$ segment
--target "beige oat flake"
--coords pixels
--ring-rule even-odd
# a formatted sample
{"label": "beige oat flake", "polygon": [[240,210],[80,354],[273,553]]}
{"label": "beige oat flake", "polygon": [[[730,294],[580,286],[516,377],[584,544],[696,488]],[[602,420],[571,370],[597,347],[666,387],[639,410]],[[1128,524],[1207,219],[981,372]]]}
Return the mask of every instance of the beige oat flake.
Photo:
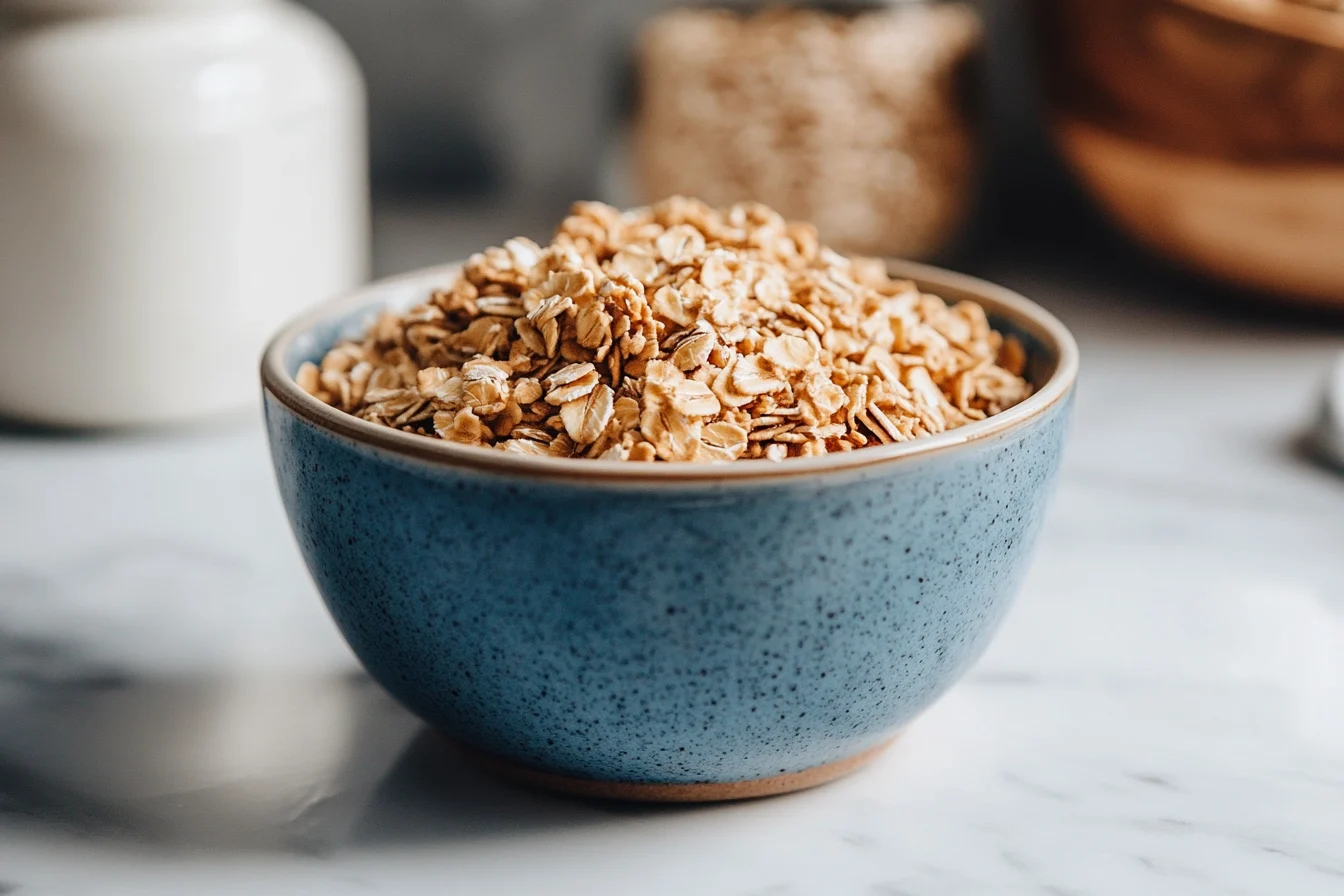
{"label": "beige oat flake", "polygon": [[578,203],[546,247],[519,238],[472,256],[456,280],[404,314],[384,313],[363,338],[334,346],[318,364],[302,364],[296,384],[325,403],[371,422],[453,442],[536,456],[716,463],[752,458],[806,457],[919,438],[999,413],[1028,397],[1027,354],[1019,341],[993,330],[982,308],[967,301],[952,306],[906,281],[890,279],[879,260],[845,257],[820,245],[811,225],[789,222],[761,204],[743,203],[722,210],[678,196],[653,206],[624,212],[596,203]]}

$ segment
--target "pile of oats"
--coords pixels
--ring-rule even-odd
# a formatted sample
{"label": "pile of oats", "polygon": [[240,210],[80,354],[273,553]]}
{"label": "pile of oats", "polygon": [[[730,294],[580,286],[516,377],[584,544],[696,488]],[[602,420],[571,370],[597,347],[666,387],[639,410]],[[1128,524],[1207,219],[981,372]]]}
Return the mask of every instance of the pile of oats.
{"label": "pile of oats", "polygon": [[813,225],[790,222],[758,203],[717,210],[694,200],[677,198],[625,213],[598,203],[578,203],[546,248],[522,238],[471,257],[458,279],[406,313],[385,313],[361,340],[341,344],[298,372],[298,384],[320,400],[368,421],[461,443],[538,456],[706,462],[819,455],[917,438],[994,415],[1029,396],[1023,348],[992,329],[981,307],[968,301],[952,306],[904,281],[890,279],[881,260],[844,257],[820,245]]}
{"label": "pile of oats", "polygon": [[637,51],[640,99],[632,133],[632,169],[643,199],[682,193],[721,205],[749,198],[765,202],[788,217],[815,222],[827,244],[845,252],[918,258],[938,253],[958,229],[970,205],[977,152],[964,75],[981,44],[981,22],[970,4],[899,4],[854,15],[806,9],[777,8],[745,14],[724,9],[674,9],[655,18],[644,28]]}

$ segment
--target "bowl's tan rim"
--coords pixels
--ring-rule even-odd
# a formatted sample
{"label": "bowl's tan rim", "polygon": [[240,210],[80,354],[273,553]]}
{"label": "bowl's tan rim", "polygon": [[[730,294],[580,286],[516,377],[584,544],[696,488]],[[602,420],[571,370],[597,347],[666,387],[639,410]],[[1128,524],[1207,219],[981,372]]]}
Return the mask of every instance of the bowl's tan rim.
{"label": "bowl's tan rim", "polygon": [[1344,15],[1332,10],[1317,8],[1287,0],[1174,0],[1178,4],[1212,16],[1294,39],[1338,49],[1344,49]]}
{"label": "bowl's tan rim", "polygon": [[724,464],[638,463],[584,459],[536,457],[455,444],[370,423],[325,404],[303,391],[284,370],[283,359],[294,339],[321,322],[376,302],[391,287],[418,281],[449,283],[461,268],[461,262],[432,267],[371,283],[343,297],[321,305],[292,321],[273,338],[262,357],[261,376],[264,389],[277,401],[314,426],[357,443],[434,464],[532,478],[631,483],[715,483],[808,476],[901,462],[1021,428],[1066,397],[1075,383],[1079,364],[1079,350],[1069,330],[1049,312],[1015,292],[979,279],[912,262],[887,261],[892,276],[915,281],[925,292],[964,292],[993,313],[1012,319],[1022,329],[1031,333],[1059,358],[1051,378],[1025,401],[993,417],[929,437],[812,458],[795,458],[780,462],[753,459]]}

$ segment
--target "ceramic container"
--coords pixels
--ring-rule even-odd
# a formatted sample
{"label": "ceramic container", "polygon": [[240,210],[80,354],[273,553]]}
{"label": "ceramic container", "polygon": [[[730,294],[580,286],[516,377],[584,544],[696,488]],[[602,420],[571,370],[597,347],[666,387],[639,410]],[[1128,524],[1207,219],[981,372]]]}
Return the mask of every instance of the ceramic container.
{"label": "ceramic container", "polygon": [[291,324],[273,341],[262,362],[266,417],[280,490],[303,556],[340,630],[373,677],[426,721],[494,766],[546,786],[596,796],[660,800],[712,800],[773,794],[825,782],[866,761],[958,679],[986,647],[1026,573],[1060,458],[1079,356],[1064,326],[1036,305],[991,284],[917,265],[893,264],[894,271],[951,300],[973,298],[1027,345],[1035,395],[1002,415],[926,439],[824,457],[710,466],[535,458],[455,445],[370,424],[323,405],[296,387],[293,373],[343,336],[355,336],[385,307],[406,307],[453,278],[456,268],[445,267],[374,285]]}
{"label": "ceramic container", "polygon": [[358,70],[334,33],[310,13],[278,0],[0,0],[0,414],[51,424],[89,426],[155,423],[201,417],[255,403],[255,359],[271,332],[299,310],[351,288],[366,277],[368,232],[363,92]]}

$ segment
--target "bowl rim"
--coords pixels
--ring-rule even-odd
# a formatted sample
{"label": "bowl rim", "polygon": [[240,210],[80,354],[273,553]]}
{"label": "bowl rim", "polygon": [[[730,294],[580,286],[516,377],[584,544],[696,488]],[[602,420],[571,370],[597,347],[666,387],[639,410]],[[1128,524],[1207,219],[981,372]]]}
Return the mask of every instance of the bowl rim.
{"label": "bowl rim", "polygon": [[805,477],[902,463],[1023,428],[1069,395],[1076,381],[1080,354],[1073,335],[1054,315],[1016,292],[981,279],[914,262],[885,259],[891,276],[914,281],[922,290],[936,294],[959,293],[982,304],[989,313],[1008,318],[1045,345],[1058,359],[1052,375],[1027,400],[999,414],[935,435],[840,453],[781,461],[750,459],[721,464],[673,463],[634,463],[627,461],[539,457],[452,443],[371,423],[330,406],[303,391],[286,371],[283,359],[296,339],[324,322],[348,316],[360,308],[387,304],[386,293],[419,282],[448,282],[461,271],[462,261],[427,267],[375,281],[315,307],[291,320],[271,339],[262,356],[260,371],[263,390],[292,413],[327,433],[365,446],[438,466],[539,479],[633,483],[729,483],[737,481]]}
{"label": "bowl rim", "polygon": [[1262,30],[1284,37],[1337,49],[1344,48],[1344,23],[1337,11],[1284,0],[1266,3],[1231,2],[1227,0],[1176,0],[1177,4],[1219,19]]}

